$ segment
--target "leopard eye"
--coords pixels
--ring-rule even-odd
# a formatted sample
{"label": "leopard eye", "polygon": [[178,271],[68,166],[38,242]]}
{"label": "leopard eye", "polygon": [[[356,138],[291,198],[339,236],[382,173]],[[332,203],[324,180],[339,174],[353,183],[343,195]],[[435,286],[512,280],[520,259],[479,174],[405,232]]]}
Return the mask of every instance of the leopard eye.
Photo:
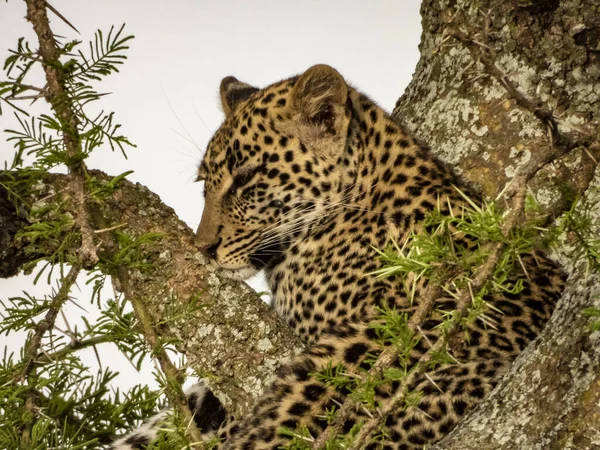
{"label": "leopard eye", "polygon": [[269,206],[280,209],[281,208],[285,207],[284,206],[283,202],[280,200],[272,200]]}
{"label": "leopard eye", "polygon": [[256,167],[249,170],[244,170],[239,173],[234,177],[231,189],[234,190],[244,186],[249,183],[254,176],[258,171],[260,167]]}

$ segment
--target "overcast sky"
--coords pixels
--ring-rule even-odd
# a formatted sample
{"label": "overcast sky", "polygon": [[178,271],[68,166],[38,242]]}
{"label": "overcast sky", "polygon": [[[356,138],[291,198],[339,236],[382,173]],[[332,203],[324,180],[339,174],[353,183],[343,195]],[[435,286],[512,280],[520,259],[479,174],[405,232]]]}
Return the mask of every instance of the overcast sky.
{"label": "overcast sky", "polygon": [[[51,25],[57,34],[84,41],[83,51],[97,28],[104,30],[126,23],[125,33],[136,35],[119,74],[112,75],[99,85],[99,91],[113,93],[101,100],[101,108],[116,113],[116,122],[122,124],[122,132],[138,147],[128,151],[128,160],[106,148],[97,150],[88,161],[88,167],[101,169],[114,175],[130,170],[136,171],[128,178],[145,184],[176,210],[180,218],[195,229],[200,219],[202,206],[200,185],[192,183],[197,164],[210,137],[223,120],[218,94],[219,81],[228,74],[259,87],[302,72],[313,64],[326,63],[334,67],[353,85],[368,95],[389,111],[408,83],[418,59],[418,44],[421,31],[418,0],[301,0],[236,0],[184,0],[168,1],[146,0],[53,0],[52,4],[81,32],[80,36],[53,16]],[[0,1],[0,60],[4,61],[10,48],[15,48],[17,39],[24,36],[37,48],[30,24],[25,21],[25,2],[18,0]],[[41,296],[49,293],[49,287],[40,282],[33,289],[29,278],[20,277],[0,281],[0,300],[20,294],[22,290]],[[6,142],[7,133],[0,134],[0,164],[12,160],[13,146]],[[95,314],[82,280],[79,304],[86,309],[88,317]],[[0,342],[16,350],[22,345],[23,336],[0,337]],[[7,108],[0,120],[0,130],[18,126]],[[75,324],[82,311],[72,304],[67,312]],[[137,381],[138,377],[120,377],[124,386]],[[147,374],[142,379],[153,382]],[[93,363],[91,353],[86,358]],[[126,362],[123,371],[130,370]]]}

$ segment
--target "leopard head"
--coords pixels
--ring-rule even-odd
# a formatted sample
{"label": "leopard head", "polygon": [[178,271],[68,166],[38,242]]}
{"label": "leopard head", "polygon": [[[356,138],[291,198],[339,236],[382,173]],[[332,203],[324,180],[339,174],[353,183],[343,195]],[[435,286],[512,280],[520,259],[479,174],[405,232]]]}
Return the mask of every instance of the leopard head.
{"label": "leopard head", "polygon": [[351,116],[350,89],[341,75],[334,69],[325,65],[315,65],[299,76],[259,89],[228,76],[221,82],[220,95],[226,119],[211,140],[198,170],[198,179],[204,181],[205,206],[196,237],[196,243],[202,253],[227,276],[238,279],[245,279],[262,269],[276,263],[283,253],[298,239],[313,231],[343,195],[344,188],[350,163],[346,147]]}

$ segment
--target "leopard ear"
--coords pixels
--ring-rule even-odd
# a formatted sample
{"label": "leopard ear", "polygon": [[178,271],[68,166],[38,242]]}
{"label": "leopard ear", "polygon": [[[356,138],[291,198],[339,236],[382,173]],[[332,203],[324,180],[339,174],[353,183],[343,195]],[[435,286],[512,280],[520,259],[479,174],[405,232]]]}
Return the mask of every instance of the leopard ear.
{"label": "leopard ear", "polygon": [[242,82],[241,82],[232,76],[228,76],[221,81],[220,88],[220,96],[223,110],[226,116],[229,116],[231,113],[240,103],[259,90],[259,89]]}
{"label": "leopard ear", "polygon": [[301,116],[301,120],[306,123],[317,126],[322,131],[330,135],[339,135],[346,124],[345,113],[348,96],[348,87],[343,77],[333,68],[327,65],[314,65],[300,76],[293,89],[292,96],[292,103],[294,108]]}

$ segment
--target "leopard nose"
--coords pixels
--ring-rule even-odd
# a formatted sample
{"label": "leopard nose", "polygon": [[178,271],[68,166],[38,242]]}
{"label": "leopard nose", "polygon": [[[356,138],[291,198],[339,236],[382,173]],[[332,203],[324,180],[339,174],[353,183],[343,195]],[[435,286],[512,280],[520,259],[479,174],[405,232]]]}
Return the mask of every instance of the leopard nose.
{"label": "leopard nose", "polygon": [[208,258],[216,260],[216,256],[217,250],[222,241],[222,238],[219,238],[217,242],[207,245],[203,246],[199,249],[202,254]]}

